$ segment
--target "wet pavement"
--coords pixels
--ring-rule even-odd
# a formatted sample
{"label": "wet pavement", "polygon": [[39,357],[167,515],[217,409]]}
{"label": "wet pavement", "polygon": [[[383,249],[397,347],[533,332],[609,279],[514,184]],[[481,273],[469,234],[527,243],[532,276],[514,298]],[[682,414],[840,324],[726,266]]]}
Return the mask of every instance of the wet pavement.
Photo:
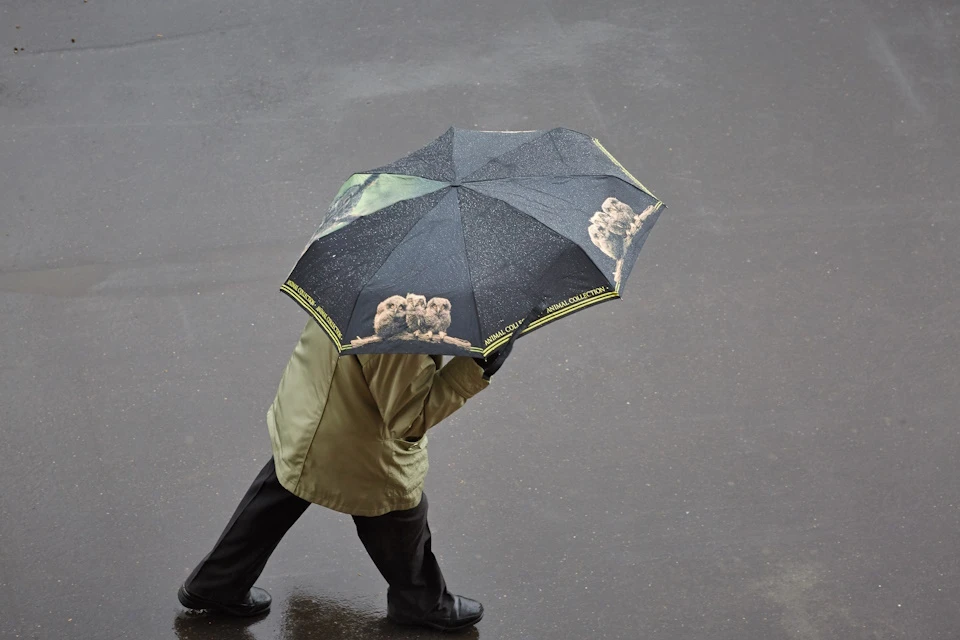
{"label": "wet pavement", "polygon": [[960,633],[960,339],[957,334],[960,214],[960,7],[944,0],[793,2],[756,0],[359,3],[42,1],[0,2],[0,638],[262,639],[435,637],[393,628],[383,621],[385,586],[357,540],[350,518],[312,507],[281,544],[259,583],[276,597],[272,614],[249,624],[183,613],[174,596],[180,581],[209,548],[270,450],[263,416],[307,316],[277,290],[323,210],[350,172],[383,164],[435,138],[450,125],[488,129],[572,128],[594,134],[668,205],[637,263],[623,301],[592,308],[523,339],[491,387],[432,433],[429,485],[435,547],[451,588],[485,602],[486,618],[464,638],[953,639]]}

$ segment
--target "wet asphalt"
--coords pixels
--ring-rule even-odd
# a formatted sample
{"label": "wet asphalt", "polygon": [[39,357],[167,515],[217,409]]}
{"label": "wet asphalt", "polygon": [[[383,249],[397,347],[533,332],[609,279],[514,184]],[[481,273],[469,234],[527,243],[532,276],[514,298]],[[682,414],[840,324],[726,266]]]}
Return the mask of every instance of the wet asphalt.
{"label": "wet asphalt", "polygon": [[946,0],[795,2],[761,0],[464,2],[90,1],[3,0],[0,14],[0,638],[189,639],[435,638],[385,623],[385,585],[361,547],[348,517],[312,507],[283,541],[258,582],[276,598],[270,616],[247,623],[185,613],[174,598],[180,582],[209,549],[270,450],[263,414],[307,316],[277,290],[342,180],[353,171],[383,165],[456,126],[498,130],[567,127],[594,134],[669,207],[651,234],[620,302],[599,305],[522,339],[492,386],[432,432],[429,484],[434,545],[451,588],[486,604],[486,617],[467,637],[491,639],[952,639],[960,636],[960,341],[957,334],[960,215],[960,6]]}

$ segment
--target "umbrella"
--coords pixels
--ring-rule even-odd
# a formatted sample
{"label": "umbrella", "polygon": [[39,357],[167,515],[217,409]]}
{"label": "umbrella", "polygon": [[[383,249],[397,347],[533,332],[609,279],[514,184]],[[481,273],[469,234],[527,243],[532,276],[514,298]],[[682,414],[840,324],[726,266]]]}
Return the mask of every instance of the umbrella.
{"label": "umbrella", "polygon": [[526,333],[575,312],[618,297],[640,250],[664,206],[594,138],[568,129],[494,132],[450,129],[430,144],[386,166],[352,175],[343,185],[281,290],[302,306],[326,332],[342,355],[365,353],[416,353],[487,356],[510,340],[514,332]]}

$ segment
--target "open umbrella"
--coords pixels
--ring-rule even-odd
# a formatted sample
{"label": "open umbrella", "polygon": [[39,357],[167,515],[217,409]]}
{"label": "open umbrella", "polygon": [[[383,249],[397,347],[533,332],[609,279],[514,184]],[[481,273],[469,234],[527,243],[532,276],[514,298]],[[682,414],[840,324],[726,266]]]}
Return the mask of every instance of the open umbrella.
{"label": "open umbrella", "polygon": [[640,250],[664,206],[595,139],[571,130],[487,132],[451,128],[429,145],[386,166],[349,177],[281,289],[310,313],[342,353],[417,353],[486,356],[505,344],[519,327],[522,334],[594,304],[618,298]]}

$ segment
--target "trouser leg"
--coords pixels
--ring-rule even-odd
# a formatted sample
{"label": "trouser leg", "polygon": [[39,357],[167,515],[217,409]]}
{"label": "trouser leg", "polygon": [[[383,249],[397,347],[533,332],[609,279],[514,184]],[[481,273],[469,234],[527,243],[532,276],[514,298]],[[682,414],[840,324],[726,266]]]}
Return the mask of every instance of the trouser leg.
{"label": "trouser leg", "polygon": [[186,589],[198,596],[223,602],[232,602],[242,599],[260,575],[269,557],[285,534],[311,503],[285,490],[277,478],[272,457],[262,469],[246,493],[213,549],[194,570],[185,582]]}
{"label": "trouser leg", "polygon": [[407,614],[416,616],[423,615],[435,610],[453,610],[453,599],[447,588],[435,556],[431,549],[431,535],[427,520],[428,501],[424,494],[419,505],[412,509],[392,512],[376,517],[353,516],[359,536],[371,558],[388,584],[388,605]]}

